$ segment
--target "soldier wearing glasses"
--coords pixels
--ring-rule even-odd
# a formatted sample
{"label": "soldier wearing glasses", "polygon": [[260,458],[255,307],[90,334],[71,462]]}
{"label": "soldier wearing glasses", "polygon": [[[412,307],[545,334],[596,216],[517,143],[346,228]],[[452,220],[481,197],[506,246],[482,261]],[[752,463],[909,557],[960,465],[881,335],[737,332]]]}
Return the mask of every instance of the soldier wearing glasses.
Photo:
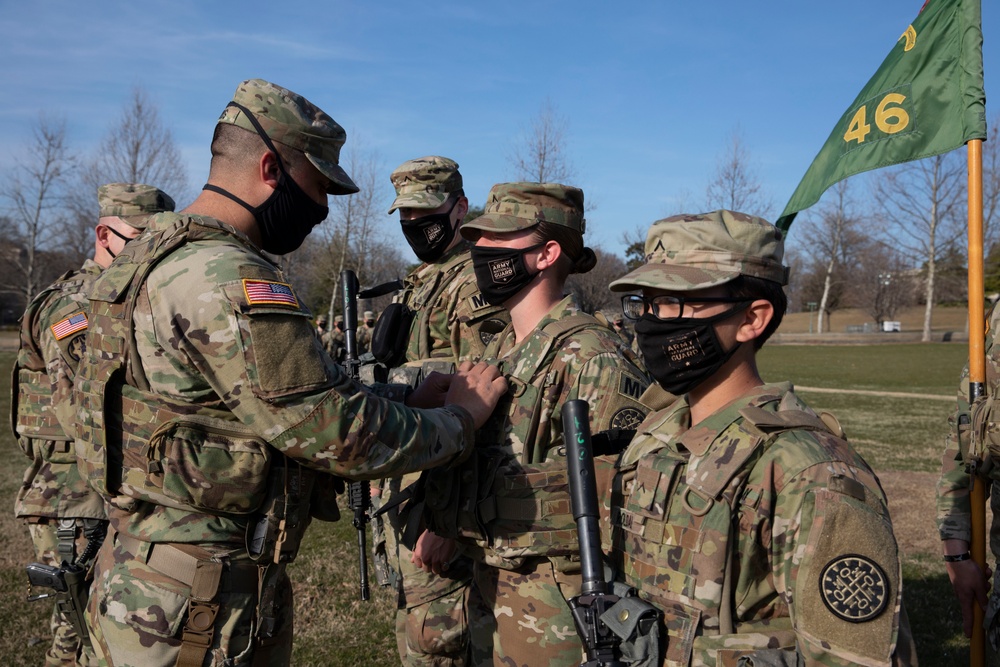
{"label": "soldier wearing glasses", "polygon": [[786,307],[782,232],[762,219],[728,210],[676,216],[653,223],[645,245],[646,264],[611,284],[612,291],[641,291],[623,298],[624,313],[632,320],[649,372],[664,390],[681,398],[655,406],[620,460],[611,496],[611,546],[623,579],[664,612],[660,643],[666,654],[650,660],[667,665],[766,664],[878,665],[909,664],[916,659],[902,602],[900,559],[884,495],[875,474],[848,443],[832,415],[817,415],[795,395],[789,383],[764,384],[756,366],[756,352],[779,325]]}

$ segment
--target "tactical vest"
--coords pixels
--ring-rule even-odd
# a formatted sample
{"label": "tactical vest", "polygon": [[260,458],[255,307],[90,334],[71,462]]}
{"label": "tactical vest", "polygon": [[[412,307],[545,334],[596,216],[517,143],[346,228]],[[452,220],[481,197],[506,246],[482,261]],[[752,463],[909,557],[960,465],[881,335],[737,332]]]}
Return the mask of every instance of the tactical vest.
{"label": "tactical vest", "polygon": [[[407,282],[402,290],[394,297],[393,302],[406,304],[415,314],[411,325],[406,357],[407,361],[425,360],[432,357],[432,342],[430,336],[430,319],[435,309],[431,307],[440,297],[443,290],[450,282],[452,278],[460,272],[471,262],[471,258],[467,252],[457,252],[453,257],[435,271],[431,281],[415,286]],[[456,350],[452,356],[458,355]]]}
{"label": "tactical vest", "polygon": [[[568,560],[577,561],[579,551],[575,524],[570,506],[567,469],[563,466],[557,470],[544,458],[554,444],[549,442],[548,423],[552,416],[565,378],[566,364],[558,353],[566,341],[585,330],[596,330],[602,335],[610,335],[610,331],[591,316],[581,313],[547,324],[539,333],[547,338],[535,364],[516,369],[503,369],[509,385],[508,391],[499,401],[490,419],[477,433],[477,444],[473,456],[457,471],[433,471],[428,481],[427,506],[445,535],[455,531],[457,536],[476,542],[474,553],[488,564],[507,569],[517,569],[527,557],[542,556],[553,558],[557,567],[572,569]],[[486,358],[496,358],[506,335],[502,334],[487,347]],[[507,441],[520,445],[521,453],[514,457],[504,450]],[[511,425],[508,418],[515,410],[526,417]]]}
{"label": "tactical vest", "polygon": [[[608,530],[619,554],[627,547],[623,571],[628,582],[635,583],[642,596],[664,611],[666,653],[663,665],[674,667],[702,664],[735,664],[736,655],[758,649],[789,650],[794,658],[795,634],[790,618],[774,618],[735,626],[731,607],[736,543],[739,535],[752,536],[768,518],[760,503],[764,489],[746,484],[751,471],[780,433],[791,430],[811,430],[821,438],[839,438],[839,426],[827,426],[826,419],[801,410],[766,411],[751,405],[741,410],[744,420],[737,427],[741,436],[752,441],[727,460],[691,457],[691,461],[662,447],[648,448],[638,438],[628,450],[641,452],[636,461],[624,464],[615,484],[616,495],[631,486],[623,507],[613,507],[611,526],[605,528],[603,539],[608,540]],[[731,663],[720,652],[730,652]]]}
{"label": "tactical vest", "polygon": [[[52,388],[46,369],[46,363],[31,330],[39,314],[40,309],[50,295],[55,292],[63,292],[69,294],[80,292],[86,281],[74,271],[70,271],[36,295],[29,304],[21,320],[20,333],[20,345],[12,375],[11,425],[22,451],[33,459],[37,457],[55,463],[75,463],[75,456],[72,450],[72,437],[64,432],[52,409]],[[54,441],[53,448],[41,447],[37,452],[34,440]]]}
{"label": "tactical vest", "polygon": [[[201,514],[219,530],[245,530],[251,556],[276,562],[292,561],[308,520],[308,501],[313,485],[313,473],[278,454],[225,408],[199,405],[151,392],[138,355],[132,316],[140,291],[152,270],[172,252],[188,242],[219,241],[229,245],[242,242],[218,222],[177,216],[175,223],[132,241],[96,282],[91,293],[91,321],[87,341],[86,363],[81,363],[76,384],[80,406],[78,458],[81,468],[96,490],[116,508],[130,514],[143,502],[184,512]],[[156,542],[189,541],[185,535],[139,533],[132,537]],[[266,515],[256,522],[247,519],[256,514]],[[281,535],[274,535],[277,523],[282,524]],[[242,534],[229,536],[231,541],[245,538]]]}

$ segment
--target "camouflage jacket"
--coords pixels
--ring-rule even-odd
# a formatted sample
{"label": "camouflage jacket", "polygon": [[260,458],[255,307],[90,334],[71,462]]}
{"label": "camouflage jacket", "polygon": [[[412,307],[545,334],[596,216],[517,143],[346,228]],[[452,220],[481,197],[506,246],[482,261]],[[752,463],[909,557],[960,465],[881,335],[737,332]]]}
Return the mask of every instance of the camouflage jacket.
{"label": "camouflage jacket", "polygon": [[72,384],[81,356],[88,323],[85,290],[100,273],[102,268],[89,258],[80,269],[66,274],[36,296],[29,305],[21,322],[20,344],[14,369],[11,406],[15,435],[22,450],[31,460],[15,503],[15,516],[101,518],[105,516],[103,499],[90,489],[78,470],[72,440],[73,425]]}
{"label": "camouflage jacket", "polygon": [[407,363],[437,358],[451,358],[456,364],[465,360],[479,361],[493,333],[481,329],[489,320],[494,331],[503,327],[510,320],[508,312],[501,307],[488,304],[480,294],[471,261],[468,242],[462,241],[436,262],[422,264],[405,278],[403,290],[394,297],[394,302],[405,304],[416,313],[411,325],[406,358]]}
{"label": "camouflage jacket", "polygon": [[[1000,396],[1000,347],[997,343],[996,336],[1000,322],[1000,309],[995,308],[987,315],[988,327],[985,344],[986,374],[983,398],[973,411],[969,402],[969,365],[965,365],[959,384],[955,409],[949,419],[949,430],[942,459],[942,472],[937,484],[937,524],[941,539],[958,539],[971,542],[971,492],[972,479],[966,465],[971,448],[975,448],[979,456],[986,459],[983,469],[990,489],[990,500],[993,513],[993,522],[990,532],[990,548],[995,557],[1000,557],[1000,467],[996,466],[997,455],[1000,451],[996,444],[988,450],[990,435],[995,439],[1000,415],[995,414],[997,406],[995,397]],[[978,435],[973,446],[973,430]]]}
{"label": "camouflage jacket", "polygon": [[[819,665],[890,665],[895,658],[906,665],[913,656],[912,642],[902,609],[901,565],[885,499],[876,475],[844,439],[832,417],[820,418],[796,397],[788,384],[762,385],[691,428],[686,397],[651,413],[622,457],[610,498],[613,558],[625,581],[663,611],[666,642],[665,665],[735,665],[737,657],[759,651],[762,664],[794,664]],[[781,662],[781,653],[792,654],[790,662]]]}
{"label": "camouflage jacket", "polygon": [[650,382],[643,368],[612,330],[578,310],[569,296],[552,308],[524,341],[516,342],[510,325],[487,346],[484,360],[498,364],[511,386],[486,425],[478,431],[475,455],[445,481],[436,472],[427,494],[436,531],[476,544],[478,555],[492,565],[516,569],[526,556],[575,557],[578,551],[575,526],[569,507],[567,471],[562,436],[561,407],[567,400],[580,399],[589,403],[591,432],[635,429],[649,411],[638,399]]}
{"label": "camouflage jacket", "polygon": [[460,459],[472,441],[472,418],[458,407],[415,411],[380,398],[349,378],[323,351],[309,315],[276,267],[238,231],[212,218],[166,213],[151,217],[148,230],[128,245],[90,291],[93,319],[87,337],[87,357],[74,388],[80,400],[81,463],[91,471],[89,479],[115,506],[109,512],[115,528],[143,541],[244,545],[247,526],[266,498],[275,479],[283,485],[297,484],[299,464],[316,471],[363,479],[394,475]]}

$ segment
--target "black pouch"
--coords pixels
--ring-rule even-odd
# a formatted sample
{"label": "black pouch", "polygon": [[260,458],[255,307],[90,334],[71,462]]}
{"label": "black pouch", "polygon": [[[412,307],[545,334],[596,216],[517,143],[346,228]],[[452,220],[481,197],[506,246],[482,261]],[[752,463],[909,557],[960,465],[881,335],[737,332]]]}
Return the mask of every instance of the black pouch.
{"label": "black pouch", "polygon": [[411,326],[415,313],[403,303],[393,303],[385,308],[379,318],[373,330],[370,351],[377,361],[390,368],[400,365],[405,359],[407,345]]}

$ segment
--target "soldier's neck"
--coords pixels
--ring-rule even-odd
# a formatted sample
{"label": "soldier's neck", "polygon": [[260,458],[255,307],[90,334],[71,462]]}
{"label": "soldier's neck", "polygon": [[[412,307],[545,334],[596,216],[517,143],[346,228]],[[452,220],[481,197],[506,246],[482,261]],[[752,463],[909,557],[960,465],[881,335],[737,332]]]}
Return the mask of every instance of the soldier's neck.
{"label": "soldier's neck", "polygon": [[253,243],[259,246],[261,242],[261,238],[256,221],[249,211],[235,202],[217,193],[203,190],[191,204],[181,212],[182,214],[197,215],[215,218],[246,234]]}
{"label": "soldier's neck", "polygon": [[739,398],[746,395],[764,383],[758,372],[755,361],[755,353],[751,345],[745,345],[713,375],[688,393],[692,426],[696,425]]}

